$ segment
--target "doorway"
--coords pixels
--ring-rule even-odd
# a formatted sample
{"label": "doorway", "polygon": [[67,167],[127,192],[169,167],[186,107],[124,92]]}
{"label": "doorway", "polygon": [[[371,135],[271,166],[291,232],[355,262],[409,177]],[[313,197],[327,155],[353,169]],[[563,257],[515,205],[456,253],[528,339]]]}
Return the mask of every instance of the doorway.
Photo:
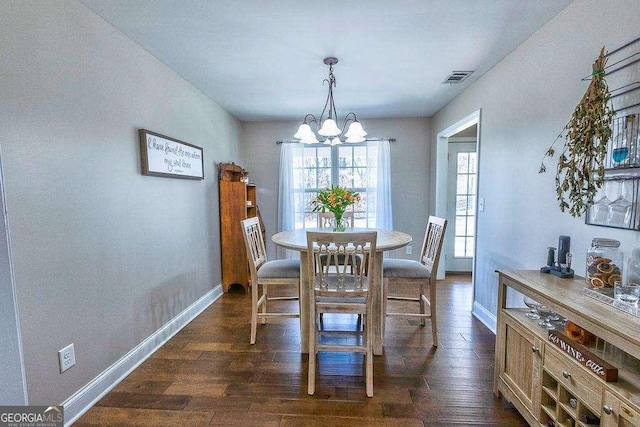
{"label": "doorway", "polygon": [[[472,273],[475,244],[475,210],[476,204],[477,156],[476,143],[477,125],[474,125],[449,138],[448,146],[447,209],[447,217],[450,232],[446,234],[445,268],[446,272],[457,273]],[[457,136],[463,134],[473,134],[473,136]]]}
{"label": "doorway", "polygon": [[[478,202],[477,194],[480,153],[480,129],[481,111],[479,110],[451,125],[437,134],[436,169],[435,190],[436,198],[435,215],[448,219],[448,223],[438,275],[438,279],[443,279],[445,272],[474,272],[475,266],[477,219],[476,215]],[[475,156],[474,169],[468,159]],[[464,144],[471,144],[475,146],[475,150],[471,149]],[[458,164],[464,165],[458,173]],[[460,179],[460,184],[458,189],[458,179]],[[459,160],[458,154],[462,154]],[[466,163],[464,160],[466,152]],[[469,155],[475,152],[474,156]]]}

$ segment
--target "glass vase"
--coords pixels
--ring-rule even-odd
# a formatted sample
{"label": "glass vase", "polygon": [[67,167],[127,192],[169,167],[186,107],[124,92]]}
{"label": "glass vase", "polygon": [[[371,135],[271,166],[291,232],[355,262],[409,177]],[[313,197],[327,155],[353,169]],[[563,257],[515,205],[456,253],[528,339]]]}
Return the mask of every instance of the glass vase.
{"label": "glass vase", "polygon": [[344,217],[343,219],[343,215],[342,213],[338,214],[334,213],[333,224],[332,224],[334,233],[335,232],[343,232],[346,230],[347,226],[347,222]]}

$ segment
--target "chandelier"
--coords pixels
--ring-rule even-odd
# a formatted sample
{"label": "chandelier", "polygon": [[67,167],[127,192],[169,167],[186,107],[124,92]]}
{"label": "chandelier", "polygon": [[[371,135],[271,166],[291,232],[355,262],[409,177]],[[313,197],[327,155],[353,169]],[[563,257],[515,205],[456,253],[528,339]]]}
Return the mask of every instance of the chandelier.
{"label": "chandelier", "polygon": [[[333,95],[333,89],[336,85],[336,81],[333,71],[333,66],[338,63],[338,59],[334,57],[329,57],[324,59],[323,63],[329,66],[329,79],[324,79],[323,83],[328,83],[329,88],[327,98],[323,110],[318,120],[313,114],[307,114],[294,137],[302,143],[311,144],[320,142],[312,130],[310,124],[314,124],[318,129],[317,134],[327,139],[323,140],[325,144],[334,145],[342,143],[339,135],[343,134],[346,138],[344,142],[350,143],[363,142],[367,134],[353,112],[348,113],[345,117],[341,129],[337,124],[338,120]],[[328,117],[323,121],[324,113],[328,111]],[[347,124],[349,124],[348,130],[344,133]]]}

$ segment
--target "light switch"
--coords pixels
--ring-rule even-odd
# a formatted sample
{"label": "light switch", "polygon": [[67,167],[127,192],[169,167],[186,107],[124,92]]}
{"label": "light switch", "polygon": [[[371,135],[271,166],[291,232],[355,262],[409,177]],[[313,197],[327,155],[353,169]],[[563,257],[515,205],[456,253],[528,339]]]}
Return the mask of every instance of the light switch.
{"label": "light switch", "polygon": [[479,198],[478,204],[478,208],[480,212],[484,212],[485,203],[485,199],[483,198]]}

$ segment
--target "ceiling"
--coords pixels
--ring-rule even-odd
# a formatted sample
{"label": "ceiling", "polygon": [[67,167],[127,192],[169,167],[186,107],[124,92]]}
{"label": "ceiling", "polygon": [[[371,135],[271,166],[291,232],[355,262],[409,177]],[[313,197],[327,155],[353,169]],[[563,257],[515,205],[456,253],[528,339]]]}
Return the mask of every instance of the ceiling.
{"label": "ceiling", "polygon": [[[306,113],[320,114],[326,98],[328,69],[323,63],[324,57],[335,56],[340,61],[333,69],[337,83],[334,94],[339,119],[352,110],[361,118],[430,117],[491,68],[569,4],[571,0],[336,0],[318,2],[294,0],[79,0],[85,5],[242,121],[302,119]],[[442,84],[452,71],[475,71],[462,84]]]}

